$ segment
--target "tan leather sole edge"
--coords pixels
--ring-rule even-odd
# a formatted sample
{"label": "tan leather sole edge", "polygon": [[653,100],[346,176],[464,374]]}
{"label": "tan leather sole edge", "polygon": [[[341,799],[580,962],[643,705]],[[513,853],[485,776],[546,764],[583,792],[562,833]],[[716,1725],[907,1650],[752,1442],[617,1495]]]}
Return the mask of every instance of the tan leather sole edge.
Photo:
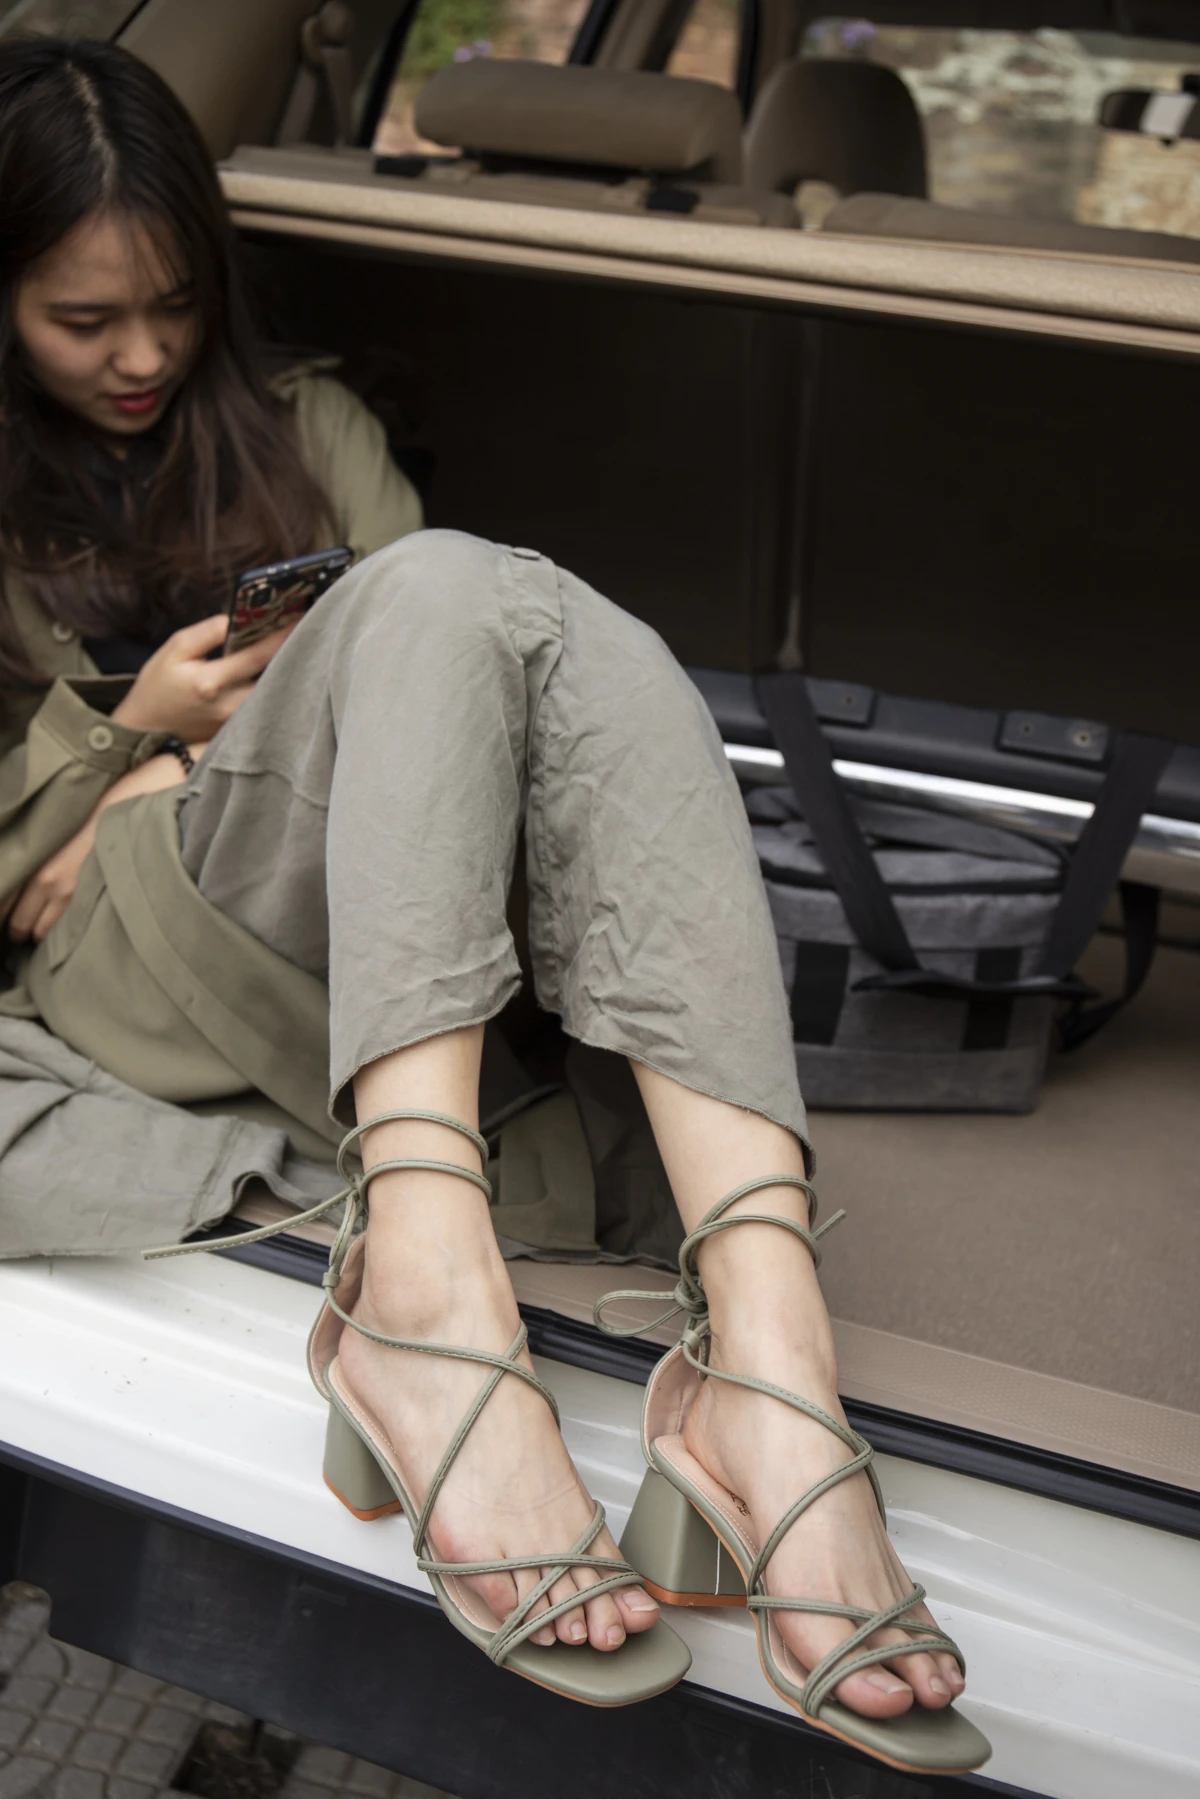
{"label": "tan leather sole edge", "polygon": [[359,1520],[365,1522],[372,1522],[389,1515],[403,1514],[404,1508],[400,1501],[396,1500],[368,1510],[363,1510],[356,1507],[340,1492],[327,1475],[322,1475],[323,1480],[328,1489],[341,1504]]}
{"label": "tan leather sole edge", "polygon": [[733,1607],[745,1609],[746,1603],[745,1598],[737,1595],[716,1595],[705,1593],[674,1593],[643,1576],[640,1584],[659,1604],[685,1608],[720,1608]]}

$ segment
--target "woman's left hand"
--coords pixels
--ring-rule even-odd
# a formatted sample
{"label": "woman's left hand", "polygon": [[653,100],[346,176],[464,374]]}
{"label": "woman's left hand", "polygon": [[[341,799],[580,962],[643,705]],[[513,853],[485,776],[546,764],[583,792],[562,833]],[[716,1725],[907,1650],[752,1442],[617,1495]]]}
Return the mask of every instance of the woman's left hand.
{"label": "woman's left hand", "polygon": [[[154,757],[118,780],[105,794],[83,827],[40,868],[20,893],[8,918],[9,935],[18,941],[43,940],[65,912],[75,892],[80,872],[95,843],[97,821],[102,811],[118,801],[179,785],[186,778],[180,760],[170,753]],[[194,745],[191,752],[196,757],[205,746]]]}

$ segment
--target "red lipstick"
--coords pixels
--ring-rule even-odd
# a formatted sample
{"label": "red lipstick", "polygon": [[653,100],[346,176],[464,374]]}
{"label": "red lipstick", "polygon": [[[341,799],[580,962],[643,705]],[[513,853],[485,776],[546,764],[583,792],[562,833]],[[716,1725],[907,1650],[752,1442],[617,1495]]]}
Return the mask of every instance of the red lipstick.
{"label": "red lipstick", "polygon": [[118,410],[126,415],[135,416],[151,412],[159,405],[162,395],[161,388],[140,393],[109,396],[111,404]]}

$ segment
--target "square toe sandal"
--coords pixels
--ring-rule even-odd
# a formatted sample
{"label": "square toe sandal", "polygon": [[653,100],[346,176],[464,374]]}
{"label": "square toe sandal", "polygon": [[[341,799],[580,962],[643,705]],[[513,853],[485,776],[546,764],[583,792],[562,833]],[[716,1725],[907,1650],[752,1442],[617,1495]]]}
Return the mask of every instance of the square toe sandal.
{"label": "square toe sandal", "polygon": [[[715,1204],[680,1247],[680,1279],[673,1293],[623,1290],[605,1295],[594,1308],[597,1325],[615,1335],[632,1336],[682,1314],[686,1320],[681,1342],[660,1361],[648,1384],[643,1410],[643,1448],[649,1468],[621,1541],[621,1551],[640,1572],[646,1589],[664,1605],[748,1607],[754,1620],[760,1662],[768,1683],[809,1725],[851,1744],[896,1769],[917,1774],[963,1773],[980,1768],[992,1752],[987,1738],[953,1706],[933,1711],[915,1703],[908,1712],[888,1720],[865,1717],[831,1698],[832,1690],[851,1673],[927,1650],[952,1654],[965,1674],[965,1660],[955,1643],[935,1626],[906,1616],[926,1598],[920,1585],[894,1605],[875,1612],[838,1603],[775,1596],[766,1591],[766,1567],[789,1529],[818,1498],[846,1479],[865,1471],[886,1525],[886,1515],[869,1442],[812,1402],[765,1381],[709,1367],[710,1322],[695,1257],[705,1238],[744,1223],[775,1224],[801,1239],[819,1264],[817,1239],[841,1219],[841,1212],[815,1231],[816,1197],[810,1185],[795,1175],[764,1177],[736,1189]],[[819,1422],[840,1439],[850,1453],[846,1463],[802,1494],[760,1544],[745,1503],[710,1476],[684,1445],[683,1425],[704,1380],[710,1377],[761,1392]],[[781,1610],[843,1617],[854,1629],[810,1671],[800,1667],[775,1622]],[[808,1196],[808,1229],[787,1217],[747,1212],[728,1215],[735,1202],[763,1187],[799,1186]],[[668,1300],[667,1310],[645,1325],[621,1328],[605,1323],[605,1306],[619,1300]],[[867,1647],[874,1633],[887,1626],[905,1630],[914,1640],[887,1647]]]}
{"label": "square toe sandal", "polygon": [[[258,1230],[204,1243],[166,1246],[142,1252],[147,1259],[245,1245],[346,1207],[324,1279],[325,1300],[308,1341],[308,1365],[314,1383],[329,1406],[323,1477],[334,1495],[358,1518],[367,1522],[402,1511],[410,1524],[418,1562],[450,1623],[497,1664],[565,1697],[596,1706],[618,1706],[653,1697],[676,1685],[690,1668],[691,1654],[676,1633],[660,1619],[646,1632],[629,1635],[621,1648],[606,1653],[586,1644],[534,1645],[528,1638],[558,1616],[599,1595],[644,1582],[628,1560],[589,1552],[606,1521],[599,1503],[586,1529],[568,1549],[525,1557],[453,1563],[437,1559],[428,1540],[429,1523],[437,1498],[470,1431],[503,1378],[517,1378],[534,1388],[559,1420],[557,1401],[543,1382],[517,1359],[528,1338],[524,1323],[503,1353],[379,1335],[358,1324],[351,1314],[362,1287],[369,1183],[383,1172],[420,1169],[470,1180],[491,1198],[486,1177],[458,1164],[422,1159],[388,1160],[363,1173],[352,1172],[347,1160],[356,1142],[373,1125],[402,1120],[434,1122],[458,1132],[475,1145],[486,1167],[488,1145],[473,1129],[450,1117],[421,1110],[383,1113],[350,1131],[338,1150],[338,1171],[347,1184],[343,1191],[306,1212]],[[337,1352],[342,1333],[349,1327],[384,1347],[475,1362],[489,1371],[436,1467],[422,1506],[407,1491],[398,1452],[376,1420],[354,1396],[340,1371]],[[466,1582],[470,1576],[540,1569],[543,1577],[505,1619],[496,1618]],[[532,1617],[533,1606],[573,1568],[586,1568],[601,1576],[588,1592],[559,1602]]]}

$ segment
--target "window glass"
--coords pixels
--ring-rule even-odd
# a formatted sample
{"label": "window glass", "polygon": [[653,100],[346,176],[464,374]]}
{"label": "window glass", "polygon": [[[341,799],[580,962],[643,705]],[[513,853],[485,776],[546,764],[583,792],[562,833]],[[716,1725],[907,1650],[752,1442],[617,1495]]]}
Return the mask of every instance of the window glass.
{"label": "window glass", "polygon": [[0,0],[0,29],[8,19],[9,28],[16,33],[30,31],[102,38],[109,37],[121,28],[138,8],[138,0]]}
{"label": "window glass", "polygon": [[1200,46],[1051,29],[1011,32],[878,26],[866,19],[841,16],[817,21],[805,35],[804,54],[863,58],[889,65],[904,78],[924,119],[929,158],[931,200],[982,211],[1066,218],[1082,223],[1200,236],[1200,142],[1183,140],[1171,148],[1137,134],[1107,131],[1095,124],[1101,96],[1118,88],[1178,91],[1182,74],[1200,69]]}
{"label": "window glass", "polygon": [[736,87],[738,59],[739,22],[739,0],[695,0],[673,49],[667,65],[667,72],[676,76],[707,80],[730,88]]}
{"label": "window glass", "polygon": [[421,141],[413,127],[414,100],[427,78],[450,63],[482,56],[565,62],[588,7],[588,0],[423,0],[407,37],[388,104],[376,135],[375,148],[387,155],[444,148]]}

